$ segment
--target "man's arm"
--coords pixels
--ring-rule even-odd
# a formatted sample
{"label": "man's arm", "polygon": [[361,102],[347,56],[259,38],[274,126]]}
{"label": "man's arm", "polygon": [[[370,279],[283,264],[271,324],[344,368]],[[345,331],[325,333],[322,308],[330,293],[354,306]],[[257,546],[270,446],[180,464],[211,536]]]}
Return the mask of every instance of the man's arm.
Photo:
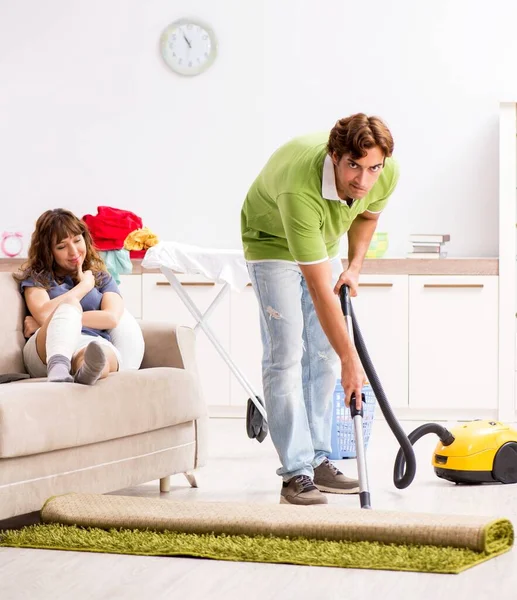
{"label": "man's arm", "polygon": [[367,251],[376,228],[380,213],[373,213],[366,211],[357,216],[354,220],[348,232],[348,267],[359,272],[361,268]]}
{"label": "man's arm", "polygon": [[319,321],[332,346],[338,355],[341,363],[341,376],[347,404],[354,393],[356,394],[357,408],[361,407],[361,393],[365,378],[364,372],[356,350],[348,334],[345,320],[337,296],[333,293],[332,284],[332,272],[329,260],[321,263],[307,265],[301,264],[299,266],[306,280]]}
{"label": "man's arm", "polygon": [[334,293],[338,295],[340,287],[345,284],[349,286],[351,296],[357,296],[357,288],[360,271],[367,251],[376,228],[380,213],[374,213],[365,211],[354,219],[348,233],[348,265],[347,269],[340,277],[334,289]]}

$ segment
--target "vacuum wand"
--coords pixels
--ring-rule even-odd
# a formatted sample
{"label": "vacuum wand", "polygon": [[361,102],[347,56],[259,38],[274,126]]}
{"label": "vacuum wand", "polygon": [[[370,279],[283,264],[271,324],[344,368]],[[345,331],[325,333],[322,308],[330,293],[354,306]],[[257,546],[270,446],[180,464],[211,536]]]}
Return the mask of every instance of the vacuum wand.
{"label": "vacuum wand", "polygon": [[[368,480],[366,460],[366,455],[363,432],[363,417],[364,415],[363,408],[365,397],[362,393],[361,409],[356,408],[356,397],[353,393],[350,400],[350,411],[354,426],[355,443],[358,469],[361,508],[368,509],[372,509],[371,504]],[[343,285],[340,290],[340,295],[341,305],[345,319],[349,335],[352,342],[354,345],[354,337],[350,296],[348,286]]]}
{"label": "vacuum wand", "polygon": [[[350,337],[358,353],[360,360],[376,399],[389,426],[400,445],[394,465],[393,481],[397,489],[403,489],[409,486],[415,477],[416,469],[416,460],[413,445],[418,439],[430,433],[436,434],[440,439],[442,445],[446,447],[453,443],[455,438],[446,428],[436,423],[425,423],[407,435],[398,422],[384,391],[383,387],[370,357],[351,303],[349,287],[343,284],[339,293],[342,309]],[[364,393],[362,397],[361,409],[356,408],[354,394],[350,400],[350,410],[354,425],[357,458],[362,508],[371,508],[366,469],[365,450],[362,427],[364,398]]]}

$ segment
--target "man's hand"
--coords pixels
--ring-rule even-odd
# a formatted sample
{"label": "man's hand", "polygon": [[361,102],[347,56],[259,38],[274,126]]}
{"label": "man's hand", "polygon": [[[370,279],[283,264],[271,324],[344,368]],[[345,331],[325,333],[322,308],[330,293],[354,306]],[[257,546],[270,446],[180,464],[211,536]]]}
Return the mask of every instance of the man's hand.
{"label": "man's hand", "polygon": [[362,404],[362,390],[363,386],[366,381],[366,377],[360,360],[356,350],[354,350],[347,360],[342,362],[341,367],[341,380],[345,396],[345,403],[348,408],[350,405],[350,400],[355,393],[356,407],[360,411]]}
{"label": "man's hand", "polygon": [[36,320],[31,316],[26,316],[24,320],[24,326],[23,333],[25,338],[28,339],[38,330],[40,326]]}
{"label": "man's hand", "polygon": [[339,295],[340,290],[343,285],[348,285],[350,289],[350,296],[355,298],[358,294],[359,271],[352,268],[349,268],[341,274],[334,288],[334,294]]}

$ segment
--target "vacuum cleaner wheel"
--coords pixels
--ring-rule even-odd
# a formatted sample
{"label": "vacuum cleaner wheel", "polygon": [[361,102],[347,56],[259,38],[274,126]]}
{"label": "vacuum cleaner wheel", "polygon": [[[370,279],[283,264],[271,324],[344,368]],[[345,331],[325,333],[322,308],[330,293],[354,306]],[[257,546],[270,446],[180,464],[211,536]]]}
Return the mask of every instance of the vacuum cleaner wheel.
{"label": "vacuum cleaner wheel", "polygon": [[506,442],[497,452],[494,461],[493,472],[492,472],[494,479],[504,484],[517,483],[517,442]]}

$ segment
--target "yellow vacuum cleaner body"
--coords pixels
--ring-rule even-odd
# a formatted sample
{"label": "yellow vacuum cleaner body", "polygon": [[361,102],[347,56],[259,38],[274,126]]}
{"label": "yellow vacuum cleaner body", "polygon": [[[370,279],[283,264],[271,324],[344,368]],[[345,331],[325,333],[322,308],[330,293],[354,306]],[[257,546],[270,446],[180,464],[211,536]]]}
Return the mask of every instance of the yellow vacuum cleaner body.
{"label": "yellow vacuum cleaner body", "polygon": [[448,447],[439,442],[436,446],[432,461],[437,476],[455,483],[477,484],[498,482],[507,483],[517,483],[517,431],[506,424],[500,422],[484,420],[477,420],[462,425],[450,430],[455,439]]}

